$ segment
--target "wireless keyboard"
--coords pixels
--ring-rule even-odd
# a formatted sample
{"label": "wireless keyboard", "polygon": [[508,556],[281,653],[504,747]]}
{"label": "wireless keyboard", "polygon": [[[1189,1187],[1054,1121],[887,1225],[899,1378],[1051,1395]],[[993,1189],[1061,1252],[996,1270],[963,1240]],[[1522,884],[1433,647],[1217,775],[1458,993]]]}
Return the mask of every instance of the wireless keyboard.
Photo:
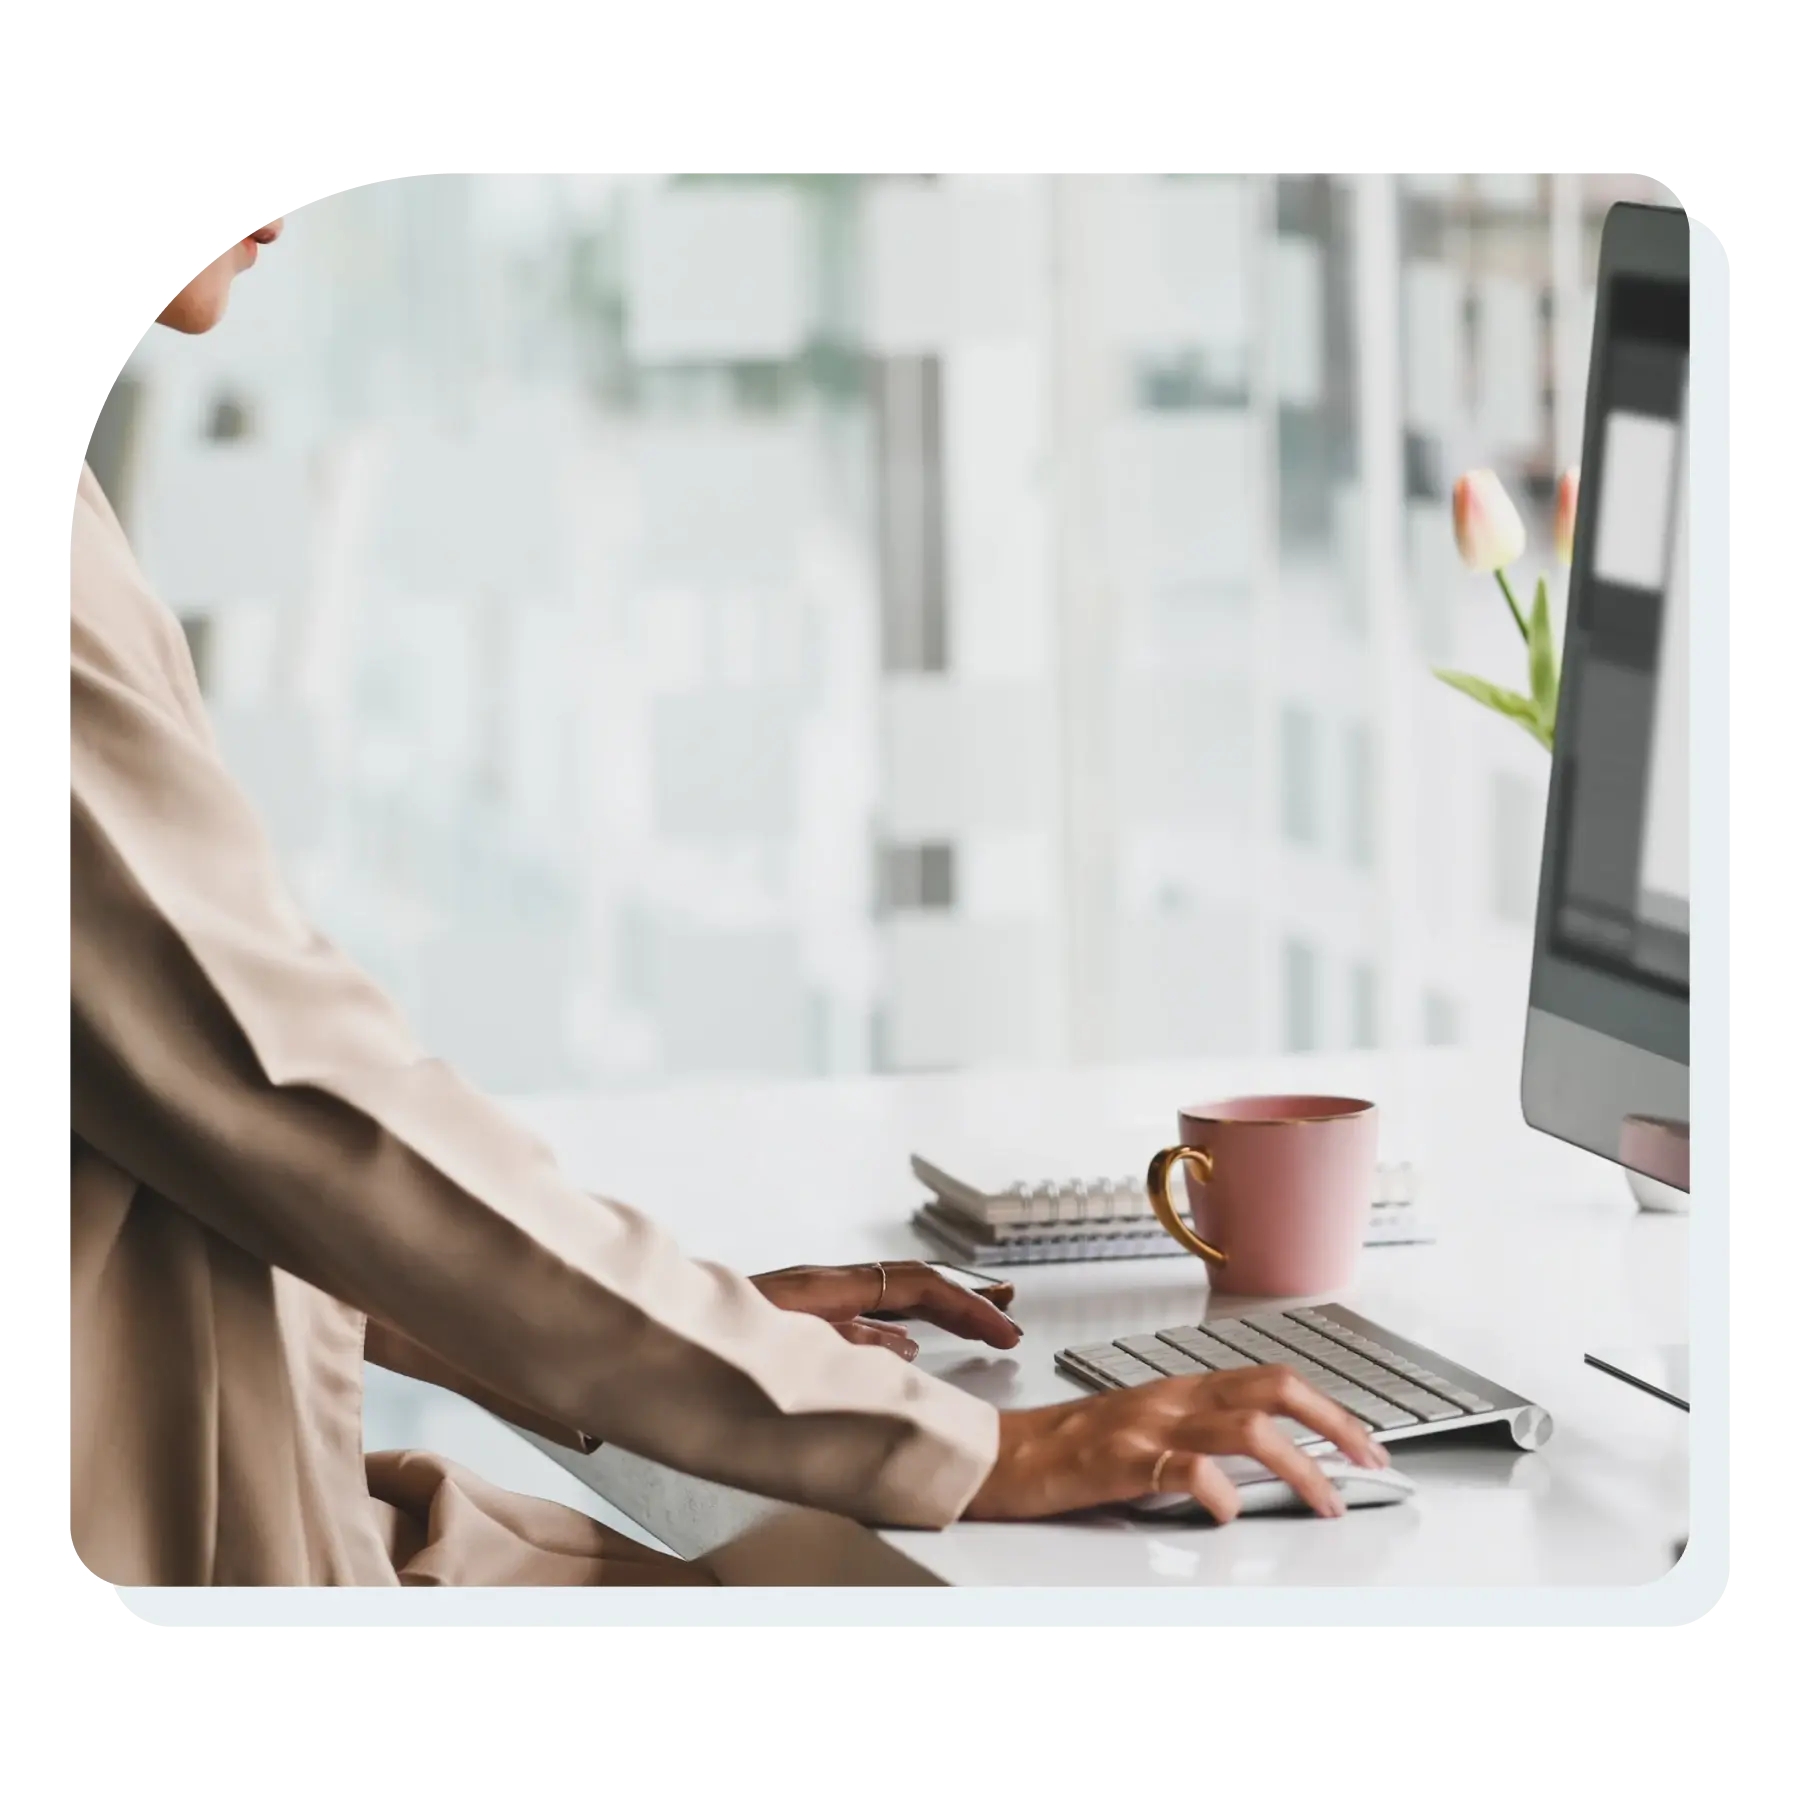
{"label": "wireless keyboard", "polygon": [[[1284,1363],[1363,1422],[1377,1440],[1392,1441],[1476,1427],[1506,1426],[1518,1447],[1536,1450],[1549,1440],[1554,1426],[1545,1409],[1344,1307],[1332,1304],[1214,1319],[1059,1351],[1055,1363],[1064,1373],[1092,1388],[1126,1388],[1170,1376]],[[1278,1421],[1298,1445],[1320,1442],[1319,1435],[1297,1421]]]}

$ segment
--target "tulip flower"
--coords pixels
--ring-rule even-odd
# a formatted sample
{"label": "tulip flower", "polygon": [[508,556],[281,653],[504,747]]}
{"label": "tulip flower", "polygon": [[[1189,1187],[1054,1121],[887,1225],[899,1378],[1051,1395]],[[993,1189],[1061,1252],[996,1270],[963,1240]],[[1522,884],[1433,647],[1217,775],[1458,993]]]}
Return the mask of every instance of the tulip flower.
{"label": "tulip flower", "polygon": [[1555,520],[1555,549],[1558,561],[1566,567],[1571,565],[1573,560],[1577,504],[1579,485],[1579,468],[1573,468],[1562,474],[1557,489]]}
{"label": "tulip flower", "polygon": [[1453,520],[1457,547],[1466,566],[1476,573],[1498,573],[1514,562],[1525,552],[1526,536],[1523,520],[1496,474],[1490,470],[1477,470],[1464,475],[1456,482],[1453,494]]}
{"label": "tulip flower", "polygon": [[1458,550],[1465,565],[1474,572],[1493,574],[1515,619],[1521,638],[1529,642],[1528,627],[1504,571],[1524,553],[1526,538],[1524,523],[1497,475],[1492,470],[1477,470],[1464,474],[1455,484],[1452,499],[1453,525]]}
{"label": "tulip flower", "polygon": [[[1496,474],[1489,469],[1465,473],[1454,486],[1452,508],[1455,539],[1462,561],[1473,571],[1492,575],[1504,596],[1527,649],[1529,693],[1506,690],[1485,679],[1459,671],[1435,670],[1440,680],[1519,725],[1547,749],[1553,748],[1560,684],[1559,658],[1550,624],[1547,579],[1538,579],[1529,625],[1505,572],[1525,552],[1525,529],[1521,517]],[[1578,471],[1570,470],[1557,487],[1556,551],[1566,566],[1572,559]]]}

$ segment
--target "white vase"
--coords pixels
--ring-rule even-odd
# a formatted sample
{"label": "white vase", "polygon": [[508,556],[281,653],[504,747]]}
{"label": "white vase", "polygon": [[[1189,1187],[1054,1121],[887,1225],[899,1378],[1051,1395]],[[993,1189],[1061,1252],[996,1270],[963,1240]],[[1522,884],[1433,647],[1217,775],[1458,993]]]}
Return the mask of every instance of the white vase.
{"label": "white vase", "polygon": [[1638,1171],[1627,1169],[1625,1173],[1628,1184],[1640,1211],[1658,1213],[1687,1213],[1689,1206],[1689,1196],[1686,1191],[1668,1185]]}

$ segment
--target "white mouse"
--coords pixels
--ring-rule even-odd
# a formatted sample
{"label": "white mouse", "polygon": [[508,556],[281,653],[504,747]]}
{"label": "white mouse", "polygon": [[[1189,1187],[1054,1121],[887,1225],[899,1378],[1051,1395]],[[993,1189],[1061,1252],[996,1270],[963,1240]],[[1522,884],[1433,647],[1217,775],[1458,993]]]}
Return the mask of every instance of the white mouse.
{"label": "white mouse", "polygon": [[[1416,1492],[1416,1483],[1393,1467],[1371,1469],[1358,1466],[1342,1456],[1317,1456],[1317,1466],[1326,1475],[1347,1508],[1387,1505],[1407,1500]],[[1240,1517],[1285,1513],[1313,1516],[1313,1508],[1284,1481],[1252,1458],[1235,1456],[1217,1459],[1220,1467],[1232,1477],[1240,1498]],[[1210,1520],[1211,1515],[1188,1493],[1147,1496],[1131,1505],[1131,1511],[1160,1518],[1193,1516]]]}

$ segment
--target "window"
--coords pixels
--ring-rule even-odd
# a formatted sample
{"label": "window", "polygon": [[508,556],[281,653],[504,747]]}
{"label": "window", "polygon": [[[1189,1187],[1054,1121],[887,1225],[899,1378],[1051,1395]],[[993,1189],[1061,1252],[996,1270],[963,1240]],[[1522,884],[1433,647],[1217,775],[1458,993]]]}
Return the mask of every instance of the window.
{"label": "window", "polygon": [[209,615],[195,612],[183,612],[180,616],[180,623],[202,695],[211,696],[213,675],[211,651],[214,621]]}
{"label": "window", "polygon": [[[224,756],[255,797],[301,905],[407,1008],[430,1049],[492,1089],[681,1078],[686,1072],[933,1067],[1464,1039],[1478,1021],[1517,1016],[1517,960],[1466,956],[1492,921],[1530,922],[1541,803],[1523,745],[1476,761],[1494,723],[1430,682],[1429,664],[1487,668],[1510,622],[1454,555],[1447,486],[1465,466],[1496,467],[1547,550],[1552,437],[1577,432],[1601,216],[1615,199],[1662,197],[1613,176],[1490,181],[1292,173],[1280,176],[431,176],[351,190],[299,210],[205,339],[146,341],[97,424],[89,456],[163,599],[187,625]],[[1443,898],[1428,943],[1390,970],[1375,931],[1376,871],[1392,857]]]}
{"label": "window", "polygon": [[1320,1046],[1317,1013],[1318,989],[1318,956],[1314,947],[1291,937],[1283,946],[1283,1000],[1284,1020],[1283,1049],[1297,1052],[1313,1051]]}
{"label": "window", "polygon": [[1424,1000],[1424,1034],[1427,1046],[1438,1047],[1453,1046],[1460,1042],[1460,1010],[1454,997],[1440,990],[1432,989],[1427,991]]}
{"label": "window", "polygon": [[1356,722],[1346,729],[1344,770],[1345,788],[1346,853],[1352,866],[1362,869],[1373,868],[1376,858],[1375,820],[1377,803],[1374,736],[1371,726],[1364,722]]}
{"label": "window", "polygon": [[1356,962],[1350,970],[1350,1040],[1352,1048],[1360,1050],[1377,1048],[1379,1042],[1378,1029],[1378,997],[1377,974],[1374,966],[1366,962]]}
{"label": "window", "polygon": [[1291,842],[1310,846],[1318,841],[1318,822],[1315,723],[1310,714],[1294,706],[1282,710],[1280,734],[1281,809],[1283,833]]}
{"label": "window", "polygon": [[1507,923],[1530,926],[1534,921],[1543,806],[1532,785],[1513,772],[1501,771],[1493,775],[1490,790],[1490,899],[1494,915]]}
{"label": "window", "polygon": [[910,845],[886,845],[881,848],[878,887],[880,910],[889,912],[953,909],[956,903],[956,847],[948,842]]}

